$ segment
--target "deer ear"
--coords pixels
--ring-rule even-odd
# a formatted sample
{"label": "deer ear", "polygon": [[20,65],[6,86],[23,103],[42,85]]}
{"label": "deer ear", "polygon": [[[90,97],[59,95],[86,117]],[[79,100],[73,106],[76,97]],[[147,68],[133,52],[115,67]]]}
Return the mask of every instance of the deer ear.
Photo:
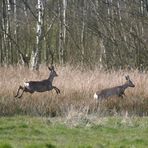
{"label": "deer ear", "polygon": [[48,65],[48,69],[51,71],[52,70]]}
{"label": "deer ear", "polygon": [[49,71],[54,70],[54,66],[49,67],[48,65],[48,69],[51,70]]}
{"label": "deer ear", "polygon": [[130,79],[128,74],[126,77],[125,75],[126,80],[129,80]]}

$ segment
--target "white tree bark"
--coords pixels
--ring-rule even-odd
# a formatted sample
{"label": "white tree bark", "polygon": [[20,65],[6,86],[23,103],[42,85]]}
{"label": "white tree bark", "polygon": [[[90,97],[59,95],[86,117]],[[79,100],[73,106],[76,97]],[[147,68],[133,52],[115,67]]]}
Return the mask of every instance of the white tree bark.
{"label": "white tree bark", "polygon": [[106,51],[104,46],[103,39],[100,39],[100,51],[99,64],[100,62],[99,66],[101,70],[103,67],[103,58],[107,58],[104,56],[106,55]]}
{"label": "white tree bark", "polygon": [[33,70],[37,70],[39,69],[40,55],[40,49],[41,51],[40,47],[41,48],[40,46],[41,42],[40,44],[40,39],[42,34],[42,30],[43,18],[43,7],[42,0],[38,0],[37,3],[37,11],[38,15],[36,30],[36,45],[35,49],[33,49],[31,57],[31,69]]}
{"label": "white tree bark", "polygon": [[11,42],[9,42],[9,40],[8,36],[10,32],[10,15],[11,9],[10,0],[6,0],[8,1],[3,2],[5,9],[4,7],[5,11],[5,15],[3,19],[3,26],[4,34],[3,39],[4,37],[4,43],[3,41],[5,50],[4,55],[4,62],[8,64],[10,61],[9,55],[10,55],[11,46]]}
{"label": "white tree bark", "polygon": [[65,28],[66,22],[66,0],[62,0],[61,6],[60,4],[60,0],[59,3],[59,16],[60,20],[59,27],[59,58],[60,64],[63,64],[64,62],[64,47],[65,43],[66,31],[66,26]]}
{"label": "white tree bark", "polygon": [[84,38],[85,24],[85,17],[86,13],[85,10],[86,12],[85,8],[85,4],[86,6],[85,1],[83,1],[82,14],[82,22],[81,35],[80,41],[81,47],[81,65],[85,64],[84,63],[84,58],[85,54],[84,56],[85,52],[84,47],[85,49],[84,44]]}
{"label": "white tree bark", "polygon": [[13,1],[14,5],[14,20],[15,24],[14,33],[16,36],[17,32],[17,14],[16,9],[17,11],[16,6],[16,0]]}

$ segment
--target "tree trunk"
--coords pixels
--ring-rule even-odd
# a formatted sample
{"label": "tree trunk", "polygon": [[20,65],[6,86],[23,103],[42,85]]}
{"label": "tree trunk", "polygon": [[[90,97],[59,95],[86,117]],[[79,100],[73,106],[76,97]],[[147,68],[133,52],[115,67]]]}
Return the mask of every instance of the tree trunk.
{"label": "tree trunk", "polygon": [[32,52],[31,59],[31,69],[34,70],[38,70],[39,68],[40,61],[41,51],[41,44],[40,39],[42,35],[42,31],[43,17],[43,5],[41,0],[38,0],[37,7],[37,12],[38,16],[36,30],[36,45]]}
{"label": "tree trunk", "polygon": [[64,52],[65,48],[64,50],[65,46],[65,42],[66,32],[66,26],[65,28],[66,22],[66,0],[62,0],[62,4],[59,0],[59,16],[60,20],[59,25],[59,60],[60,64],[63,64],[64,62]]}
{"label": "tree trunk", "polygon": [[84,63],[84,55],[85,57],[84,53],[85,55],[84,47],[85,49],[84,44],[84,39],[85,25],[85,14],[86,16],[85,12],[86,14],[85,10],[86,12],[85,7],[85,1],[83,1],[83,2],[82,6],[83,4],[82,9],[82,21],[81,34],[80,42],[81,48],[81,64],[83,67]]}
{"label": "tree trunk", "polygon": [[11,49],[11,42],[9,40],[8,36],[10,33],[10,17],[9,19],[10,15],[11,8],[10,5],[10,1],[8,0],[7,1],[3,0],[3,18],[2,22],[3,36],[3,53],[4,59],[3,59],[5,64],[9,64],[10,62],[10,57],[11,53],[10,55]]}

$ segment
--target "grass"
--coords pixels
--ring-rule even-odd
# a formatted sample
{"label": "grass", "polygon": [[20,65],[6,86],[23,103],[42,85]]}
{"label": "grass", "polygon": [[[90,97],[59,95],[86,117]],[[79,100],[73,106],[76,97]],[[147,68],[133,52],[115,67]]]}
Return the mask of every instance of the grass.
{"label": "grass", "polygon": [[142,148],[146,148],[148,144],[147,138],[148,136],[148,117],[134,117],[130,118],[120,117],[108,117],[100,118],[92,117],[96,120],[82,125],[79,121],[76,126],[69,124],[65,118],[43,118],[39,117],[19,116],[15,116],[13,117],[1,117],[0,124],[0,148],[107,148],[105,147],[112,148],[124,148],[129,147]]}
{"label": "grass", "polygon": [[[147,148],[148,143],[147,139],[148,135],[148,111],[148,93],[147,89],[148,81],[148,76],[147,72],[140,73],[136,70],[127,71],[127,70],[112,71],[108,72],[97,69],[91,70],[80,70],[79,68],[71,67],[68,65],[64,67],[57,66],[56,70],[59,76],[54,80],[53,84],[61,90],[61,94],[59,96],[53,91],[42,93],[35,93],[32,95],[25,93],[21,99],[14,98],[17,88],[26,81],[31,80],[41,80],[48,77],[48,68],[42,65],[38,73],[23,67],[0,67],[0,148],[107,148]],[[131,78],[136,86],[136,87],[132,89],[130,88],[126,90],[126,97],[124,99],[116,98],[112,98],[102,102],[101,106],[95,111],[95,102],[93,99],[93,95],[95,91],[105,88],[123,84],[125,80],[124,76],[128,74]]]}
{"label": "grass", "polygon": [[63,116],[67,115],[69,111],[74,110],[80,112],[89,113],[93,113],[95,109],[95,102],[93,98],[94,92],[98,90],[123,84],[125,81],[125,75],[129,75],[136,87],[134,88],[128,88],[125,93],[127,97],[124,97],[124,99],[118,98],[113,98],[103,102],[100,107],[98,112],[104,116],[109,115],[122,114],[127,111],[132,115],[138,115],[142,116],[148,114],[148,93],[147,89],[148,81],[148,76],[147,72],[140,72],[137,70],[131,70],[105,71],[97,69],[92,70],[88,70],[84,69],[82,70],[78,67],[74,67],[67,65],[62,67],[60,66],[56,66],[56,70],[59,76],[54,79],[53,85],[57,86],[61,90],[61,94],[57,95],[54,90],[49,92],[39,93],[34,93],[33,95],[26,93],[24,95],[21,99],[15,99],[14,96],[19,86],[19,85],[23,85],[23,82],[31,80],[41,80],[46,78],[50,75],[47,67],[42,64],[39,72],[34,72],[26,68],[22,67],[12,67],[14,66],[6,67],[0,67],[0,115],[13,115],[17,114],[43,116]]}

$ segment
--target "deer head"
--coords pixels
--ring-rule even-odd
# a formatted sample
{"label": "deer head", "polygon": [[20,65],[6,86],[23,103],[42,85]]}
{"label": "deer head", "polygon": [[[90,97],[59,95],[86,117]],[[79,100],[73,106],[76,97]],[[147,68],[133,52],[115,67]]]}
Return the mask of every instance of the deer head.
{"label": "deer head", "polygon": [[54,76],[54,77],[58,76],[58,75],[54,69],[54,68],[53,64],[52,66],[48,67],[49,71],[51,71],[50,75]]}
{"label": "deer head", "polygon": [[127,83],[129,87],[135,87],[135,86],[131,80],[130,79],[129,75],[125,76],[125,77],[127,81],[126,83]]}

